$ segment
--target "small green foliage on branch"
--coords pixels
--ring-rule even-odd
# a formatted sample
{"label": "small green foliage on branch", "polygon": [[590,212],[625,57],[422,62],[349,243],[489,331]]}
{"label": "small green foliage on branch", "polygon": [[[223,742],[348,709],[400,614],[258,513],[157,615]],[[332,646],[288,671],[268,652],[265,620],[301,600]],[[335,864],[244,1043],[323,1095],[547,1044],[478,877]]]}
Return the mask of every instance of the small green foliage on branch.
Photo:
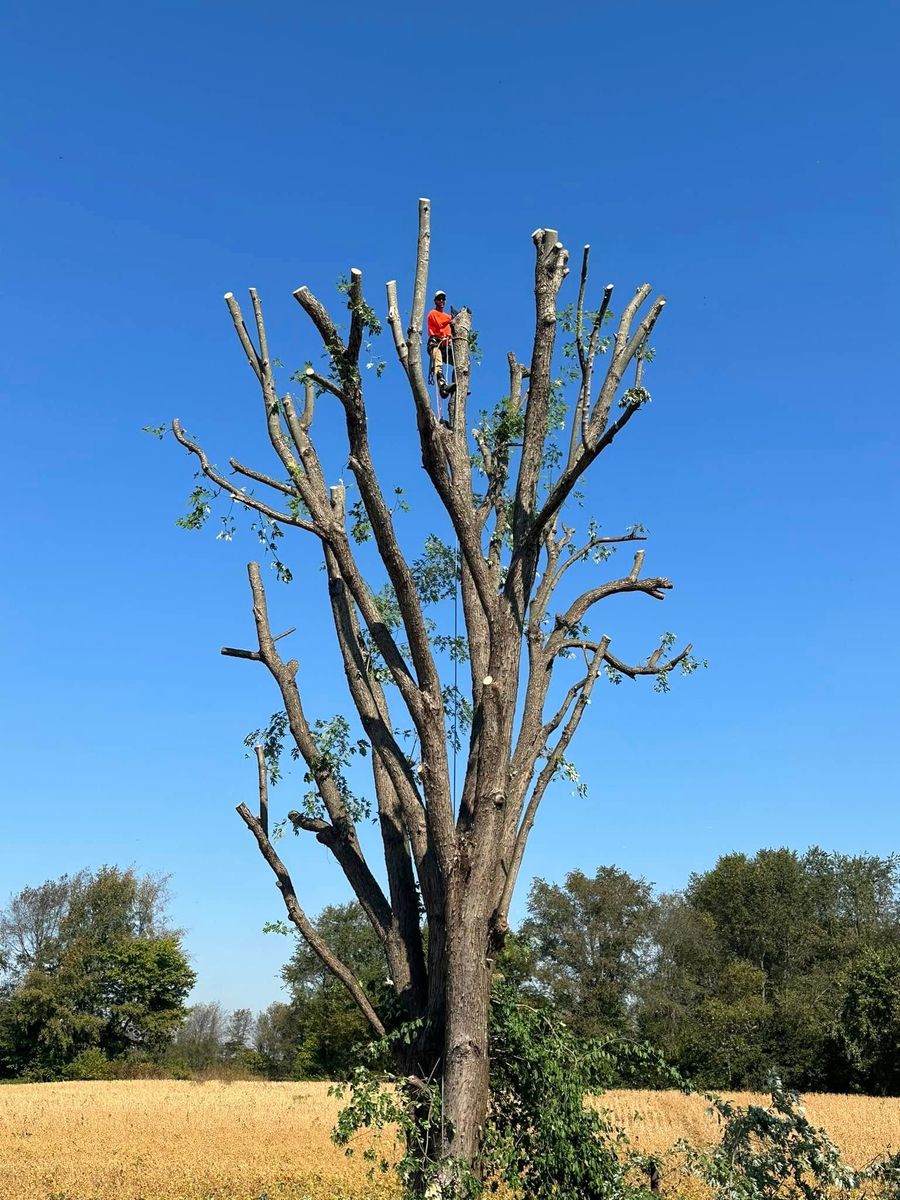
{"label": "small green foliage on branch", "polygon": [[[368,742],[362,738],[353,738],[349,720],[339,714],[327,719],[316,719],[312,728],[317,752],[308,764],[303,776],[304,783],[317,785],[306,792],[303,797],[305,814],[318,817],[323,810],[317,782],[326,775],[330,777],[341,797],[351,818],[356,820],[369,815],[370,807],[368,800],[353,793],[344,773],[344,768],[356,757],[366,757],[369,749]],[[289,720],[286,712],[282,710],[273,714],[267,725],[251,732],[243,739],[248,751],[258,745],[262,746],[270,783],[276,784],[282,777],[281,761],[286,737],[289,731]],[[294,761],[300,760],[300,752],[294,744],[290,752]]]}
{"label": "small green foliage on branch", "polygon": [[[571,340],[563,344],[562,350],[563,357],[568,360],[575,360],[578,352],[578,326],[576,304],[570,303],[556,313],[561,329],[566,333],[574,335]],[[589,347],[590,335],[600,310],[586,310],[582,313],[581,342],[581,351],[586,354]],[[597,337],[596,348],[600,354],[606,354],[612,339],[608,336]],[[607,309],[602,316],[601,328],[612,320],[614,316],[613,310]],[[570,368],[570,377],[574,380],[579,375],[573,364]],[[589,335],[585,337],[585,329]]]}
{"label": "small green foliage on branch", "polygon": [[201,530],[212,511],[212,501],[217,497],[218,493],[202,485],[197,485],[192,489],[187,502],[187,510],[184,516],[176,520],[176,525],[181,528],[192,531]]}
{"label": "small green foliage on branch", "polygon": [[422,555],[414,561],[411,568],[419,596],[423,605],[430,606],[453,597],[456,591],[459,577],[459,558],[457,550],[432,533],[426,537]]}
{"label": "small green foliage on branch", "polygon": [[651,401],[651,396],[648,390],[641,386],[636,386],[628,389],[623,393],[618,402],[619,408],[639,407]]}
{"label": "small green foliage on branch", "polygon": [[318,782],[326,775],[332,780],[351,819],[356,821],[370,814],[371,806],[368,798],[358,796],[351,790],[343,769],[355,756],[367,756],[369,746],[365,739],[352,737],[349,721],[339,714],[327,720],[318,719],[313,726],[317,751],[303,777],[305,783],[318,785],[304,793],[304,811],[311,816],[322,816],[323,809]]}
{"label": "small green foliage on branch", "polygon": [[376,337],[382,333],[382,324],[374,309],[361,297],[355,303],[351,295],[351,281],[346,275],[342,275],[336,285],[339,292],[348,296],[347,306],[350,311],[360,317],[364,330]]}
{"label": "small green foliage on branch", "polygon": [[[382,334],[382,324],[376,312],[367,302],[361,294],[356,301],[352,296],[350,279],[345,275],[340,277],[337,283],[337,291],[348,296],[347,307],[353,315],[359,318],[363,332],[373,339]],[[379,379],[388,365],[384,359],[372,357],[373,345],[372,340],[365,340],[363,346],[366,357],[365,368],[373,371]]]}
{"label": "small green foliage on branch", "polygon": [[[348,1103],[341,1111],[331,1139],[350,1156],[354,1155],[353,1138],[362,1131],[392,1131],[396,1140],[396,1154],[377,1154],[371,1146],[363,1150],[363,1157],[369,1164],[370,1177],[393,1170],[401,1181],[406,1196],[422,1196],[437,1169],[435,1150],[439,1143],[441,1123],[441,1091],[439,1083],[417,1077],[399,1075],[388,1068],[394,1048],[411,1046],[421,1031],[422,1022],[418,1020],[398,1025],[389,1036],[370,1043],[361,1050],[361,1061],[351,1073],[348,1082],[334,1085],[330,1093],[341,1099],[348,1097]],[[474,1178],[465,1177],[473,1196],[477,1194]]]}
{"label": "small green foliage on branch", "polygon": [[[272,715],[267,725],[252,731],[244,739],[244,745],[250,750],[259,745],[263,746],[264,756],[268,771],[269,781],[273,784],[277,783],[281,777],[281,756],[283,751],[285,737],[288,730],[288,719],[286,711],[282,710]],[[296,761],[299,757],[299,751],[293,746],[290,753]]]}

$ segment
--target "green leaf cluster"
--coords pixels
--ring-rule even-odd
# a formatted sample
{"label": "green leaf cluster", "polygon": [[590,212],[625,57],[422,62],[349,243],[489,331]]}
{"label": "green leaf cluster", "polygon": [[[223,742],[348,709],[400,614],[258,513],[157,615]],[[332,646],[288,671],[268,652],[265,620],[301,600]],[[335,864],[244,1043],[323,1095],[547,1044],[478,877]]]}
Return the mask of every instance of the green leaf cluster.
{"label": "green leaf cluster", "polygon": [[859,1200],[876,1196],[886,1200],[900,1196],[900,1155],[881,1157],[859,1172],[851,1168],[823,1129],[811,1125],[798,1093],[784,1087],[776,1075],[768,1083],[772,1102],[767,1106],[753,1104],[743,1107],[716,1096],[710,1097],[714,1110],[723,1124],[723,1137],[712,1150],[699,1150],[683,1142],[676,1149],[686,1154],[687,1168],[704,1182],[714,1200],[842,1200]]}
{"label": "green leaf cluster", "polygon": [[683,1079],[648,1045],[631,1044],[616,1038],[582,1039],[550,1009],[527,1002],[519,990],[500,981],[493,991],[491,1032],[491,1101],[485,1151],[487,1173],[506,1184],[515,1195],[540,1200],[637,1200],[648,1195],[639,1160],[630,1148],[627,1136],[608,1111],[587,1101],[630,1072],[644,1078],[651,1072],[669,1086],[685,1087]]}
{"label": "green leaf cluster", "polygon": [[305,783],[317,785],[303,796],[305,810],[309,816],[322,816],[322,804],[319,788],[320,780],[326,775],[334,784],[352,821],[356,821],[370,815],[371,805],[367,798],[358,796],[352,791],[343,769],[356,756],[366,757],[370,745],[363,739],[353,739],[350,726],[346,718],[339,714],[328,719],[319,719],[314,722],[313,729],[317,750],[316,756],[310,761],[303,777]]}

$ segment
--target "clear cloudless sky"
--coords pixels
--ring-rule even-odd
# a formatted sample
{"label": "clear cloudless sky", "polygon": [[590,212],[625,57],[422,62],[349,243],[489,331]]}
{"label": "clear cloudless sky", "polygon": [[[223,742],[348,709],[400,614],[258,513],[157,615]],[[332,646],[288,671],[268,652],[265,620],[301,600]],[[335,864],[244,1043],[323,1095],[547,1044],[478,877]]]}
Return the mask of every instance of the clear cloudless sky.
{"label": "clear cloudless sky", "polygon": [[[582,244],[592,243],[593,299],[611,279],[619,301],[646,278],[669,296],[646,381],[654,398],[595,471],[584,508],[612,533],[637,520],[651,528],[645,570],[676,582],[663,606],[637,596],[614,599],[602,619],[622,657],[640,659],[667,628],[692,641],[710,668],[657,697],[647,685],[604,686],[591,709],[576,757],[591,792],[586,802],[560,784],[547,802],[524,867],[517,917],[530,879],[613,862],[670,890],[726,852],[782,845],[885,854],[898,850],[897,428],[898,6],[889,3],[657,0],[563,6],[267,3],[7,4],[3,13],[0,201],[3,443],[0,903],[21,886],[106,861],[172,875],[173,911],[199,974],[196,997],[259,1008],[279,995],[278,970],[290,947],[260,929],[281,912],[272,880],[233,809],[256,791],[241,739],[279,705],[261,667],[219,657],[219,646],[249,644],[252,630],[244,565],[258,550],[249,531],[230,542],[176,529],[194,468],[178,446],[140,431],[178,415],[222,464],[232,454],[267,470],[258,401],[221,298],[255,285],[266,301],[273,350],[289,369],[320,353],[290,292],[303,283],[338,303],[334,280],[356,264],[378,311],[391,277],[409,300],[418,196],[433,200],[433,283],[472,307],[486,355],[473,384],[476,409],[503,394],[506,350],[529,356],[534,227],[558,228],[576,267]],[[312,556],[296,543],[284,551],[297,576],[287,589],[271,579],[273,623],[300,626],[291,641],[311,715],[329,715],[345,704]],[[393,364],[370,395],[373,448],[388,485],[405,486],[413,505],[400,527],[411,548],[429,524],[409,397]],[[319,845],[283,843],[310,912],[347,895]],[[332,478],[343,473],[334,415],[322,401],[322,439]],[[272,795],[283,812],[303,786],[295,771]]]}

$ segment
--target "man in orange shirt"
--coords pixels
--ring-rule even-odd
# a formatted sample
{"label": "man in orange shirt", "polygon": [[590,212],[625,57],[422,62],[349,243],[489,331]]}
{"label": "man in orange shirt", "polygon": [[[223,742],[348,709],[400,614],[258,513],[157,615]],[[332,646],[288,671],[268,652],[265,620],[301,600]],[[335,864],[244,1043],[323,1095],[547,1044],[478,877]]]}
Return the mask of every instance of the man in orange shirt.
{"label": "man in orange shirt", "polygon": [[429,383],[437,381],[440,397],[445,398],[451,394],[455,388],[455,383],[448,383],[445,379],[443,371],[443,363],[452,363],[452,316],[444,311],[447,297],[443,290],[438,290],[434,296],[434,308],[427,314],[427,342],[426,346],[430,362]]}

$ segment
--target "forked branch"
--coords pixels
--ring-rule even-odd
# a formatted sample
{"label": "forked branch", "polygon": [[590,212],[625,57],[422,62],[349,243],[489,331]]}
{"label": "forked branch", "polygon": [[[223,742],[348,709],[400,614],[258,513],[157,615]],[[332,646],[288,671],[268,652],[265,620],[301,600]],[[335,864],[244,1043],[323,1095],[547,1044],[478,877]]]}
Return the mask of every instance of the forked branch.
{"label": "forked branch", "polygon": [[508,864],[494,917],[495,930],[502,936],[508,927],[508,911],[529,836],[546,789],[556,774],[588,704],[604,658],[608,651],[609,639],[605,637],[593,647],[586,677],[566,694],[564,705],[544,727],[547,737],[556,729],[569,705],[574,702],[559,738],[552,748],[546,745],[546,761],[538,776],[509,850]]}
{"label": "forked branch", "polygon": [[[186,435],[177,417],[172,424],[172,430],[176,440],[198,459],[203,474],[234,500],[245,508],[254,510],[272,520],[321,536],[321,530],[313,522],[273,508],[238,486],[212,466],[204,449]],[[235,469],[248,476],[277,487],[277,490],[286,490],[267,477],[260,477],[236,464],[232,461]]]}

